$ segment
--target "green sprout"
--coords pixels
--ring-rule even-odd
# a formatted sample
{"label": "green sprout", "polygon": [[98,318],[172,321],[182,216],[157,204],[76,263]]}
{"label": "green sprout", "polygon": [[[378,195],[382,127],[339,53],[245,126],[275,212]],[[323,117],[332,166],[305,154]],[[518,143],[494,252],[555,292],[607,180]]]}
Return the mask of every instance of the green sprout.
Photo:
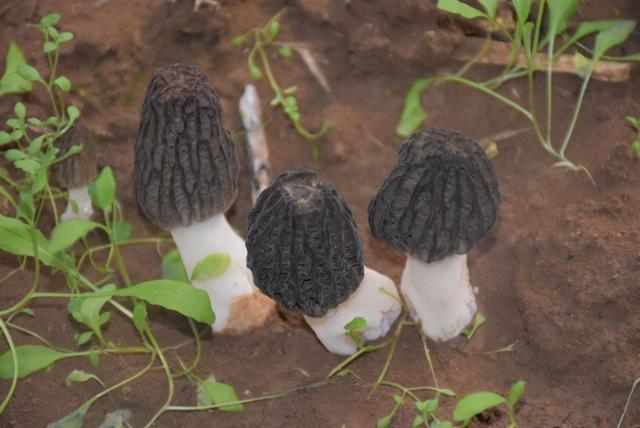
{"label": "green sprout", "polygon": [[[524,116],[531,125],[540,144],[556,161],[554,166],[589,172],[582,166],[576,165],[565,156],[578,119],[588,85],[597,66],[604,59],[619,61],[640,61],[640,54],[618,57],[610,57],[606,55],[609,50],[625,42],[635,27],[635,22],[628,20],[606,20],[581,22],[573,34],[569,32],[568,25],[577,8],[579,0],[567,0],[559,1],[539,0],[537,10],[532,14],[533,2],[529,0],[510,0],[516,15],[515,29],[511,30],[504,27],[496,16],[497,0],[480,0],[481,10],[457,0],[438,0],[437,7],[441,10],[459,15],[466,19],[482,19],[488,22],[487,38],[479,52],[455,74],[418,79],[407,93],[403,111],[396,130],[401,136],[408,136],[420,127],[428,116],[421,103],[422,94],[435,85],[446,82],[457,83],[489,96]],[[552,128],[554,124],[552,84],[553,78],[553,61],[566,51],[573,48],[581,50],[588,58],[576,51],[576,72],[583,80],[570,122],[560,143],[554,142]],[[511,53],[506,66],[498,76],[485,81],[477,81],[464,77],[465,73],[486,54],[494,31],[498,32],[510,41]],[[537,113],[534,78],[536,67],[540,65],[538,54],[545,54],[548,59],[545,64],[546,84],[546,121],[542,122]],[[522,105],[497,91],[505,82],[518,78],[526,78],[528,82],[528,105]],[[587,36],[595,36],[595,41],[592,49],[585,48],[581,43]],[[517,60],[523,54],[525,59],[524,64],[520,65]]]}
{"label": "green sprout", "polygon": [[251,46],[247,62],[251,77],[256,80],[260,80],[264,73],[275,96],[270,103],[272,107],[280,106],[287,117],[298,133],[306,139],[312,142],[311,154],[314,159],[319,158],[319,151],[314,141],[324,136],[330,126],[328,122],[323,121],[320,130],[314,133],[308,130],[301,122],[301,115],[296,97],[297,86],[290,86],[283,89],[276,78],[270,64],[268,53],[274,51],[282,58],[287,59],[292,56],[293,50],[291,45],[277,40],[280,30],[280,19],[284,11],[283,10],[270,19],[263,27],[255,27],[243,34],[232,39],[232,46],[239,48],[249,45]]}
{"label": "green sprout", "polygon": [[637,134],[636,139],[630,144],[630,148],[632,152],[635,156],[640,158],[640,119],[630,116],[626,116],[625,119],[629,121],[633,125],[636,130]]}

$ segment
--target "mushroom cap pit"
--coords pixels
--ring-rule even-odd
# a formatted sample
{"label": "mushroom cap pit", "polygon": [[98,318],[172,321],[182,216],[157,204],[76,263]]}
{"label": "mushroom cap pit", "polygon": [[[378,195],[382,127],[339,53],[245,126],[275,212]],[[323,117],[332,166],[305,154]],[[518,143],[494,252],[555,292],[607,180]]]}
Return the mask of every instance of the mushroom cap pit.
{"label": "mushroom cap pit", "polygon": [[80,188],[85,186],[97,176],[97,150],[94,138],[90,130],[80,123],[76,123],[61,136],[53,145],[60,150],[59,156],[65,155],[71,147],[82,145],[82,150],[75,155],[69,157],[63,161],[58,163],[54,167],[54,176],[57,182],[62,186],[69,189]]}
{"label": "mushroom cap pit", "polygon": [[452,254],[466,254],[473,246],[496,222],[500,199],[498,181],[493,167],[481,146],[457,131],[432,128],[426,131],[414,133],[402,144],[397,162],[368,207],[369,224],[374,237],[389,244],[397,249],[410,254],[428,263],[440,260]]}
{"label": "mushroom cap pit", "polygon": [[233,204],[237,195],[238,163],[236,147],[229,132],[224,128],[222,107],[216,92],[196,65],[170,64],[162,67],[155,72],[147,89],[142,107],[139,129],[135,145],[135,180],[138,203],[148,219],[163,229],[170,229],[176,226],[188,226],[225,211]]}
{"label": "mushroom cap pit", "polygon": [[282,173],[272,185],[261,193],[254,208],[249,212],[247,241],[247,265],[253,273],[255,285],[285,308],[300,311],[311,317],[321,317],[347,299],[359,286],[364,274],[361,244],[351,210],[343,199],[331,185],[319,181],[315,172],[307,169],[299,169]]}

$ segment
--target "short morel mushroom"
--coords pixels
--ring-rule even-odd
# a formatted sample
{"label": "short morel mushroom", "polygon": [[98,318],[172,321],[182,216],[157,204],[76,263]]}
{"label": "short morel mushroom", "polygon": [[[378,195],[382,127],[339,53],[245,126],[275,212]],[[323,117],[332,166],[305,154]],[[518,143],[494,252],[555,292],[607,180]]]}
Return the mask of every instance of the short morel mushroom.
{"label": "short morel mushroom", "polygon": [[443,129],[430,129],[425,132],[415,133],[406,140],[400,150],[398,161],[370,203],[368,211],[370,228],[375,238],[385,242],[408,255],[400,286],[401,292],[412,314],[426,335],[437,342],[455,338],[471,320],[476,311],[475,297],[469,281],[467,254],[479,238],[495,224],[500,201],[498,183],[495,172],[482,147],[457,131]]}
{"label": "short morel mushroom", "polygon": [[72,219],[89,219],[93,213],[92,203],[88,188],[88,184],[97,177],[97,152],[96,145],[90,130],[81,124],[76,123],[69,129],[56,142],[54,146],[60,150],[59,156],[64,156],[74,146],[82,146],[82,151],[56,164],[54,168],[54,176],[59,185],[68,190],[69,203],[61,218],[63,222]]}
{"label": "short morel mushroom", "polygon": [[230,267],[220,276],[193,281],[194,285],[207,290],[217,319],[212,327],[214,332],[240,333],[263,323],[276,305],[253,286],[251,273],[246,267],[246,249],[244,243],[227,222],[224,213],[235,201],[237,194],[238,161],[235,144],[223,123],[223,112],[218,96],[196,65],[172,64],[161,67],[155,72],[146,91],[135,148],[135,182],[138,202],[143,212],[150,221],[171,233],[180,253],[187,272],[191,276],[198,262],[213,254],[228,253],[231,259]]}
{"label": "short morel mushroom", "polygon": [[352,354],[358,349],[354,340],[346,334],[345,325],[357,317],[366,319],[367,329],[360,335],[364,341],[374,340],[385,335],[402,310],[395,285],[391,279],[363,265],[361,244],[350,208],[332,186],[318,180],[316,173],[310,170],[300,169],[281,174],[272,185],[262,192],[249,215],[247,241],[247,265],[252,270],[256,286],[286,309],[302,312],[307,322],[323,345],[331,352],[344,355]]}

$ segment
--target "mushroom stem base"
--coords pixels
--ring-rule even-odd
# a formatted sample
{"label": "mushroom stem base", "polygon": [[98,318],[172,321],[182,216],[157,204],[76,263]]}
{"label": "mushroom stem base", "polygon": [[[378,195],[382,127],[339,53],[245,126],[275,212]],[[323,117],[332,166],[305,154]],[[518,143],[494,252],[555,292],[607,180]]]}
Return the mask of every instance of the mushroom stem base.
{"label": "mushroom stem base", "polygon": [[462,329],[470,323],[477,309],[474,292],[470,286],[466,255],[452,255],[436,262],[426,263],[409,255],[402,277],[400,288],[412,316],[421,327],[423,333],[431,339],[438,342],[452,339],[459,335]]}
{"label": "mushroom stem base", "polygon": [[181,255],[186,270],[190,278],[197,263],[209,255],[220,253],[228,253],[231,259],[229,267],[222,275],[204,280],[193,280],[194,285],[208,292],[216,318],[212,328],[213,332],[219,332],[236,334],[241,333],[264,324],[265,320],[275,309],[275,303],[259,291],[253,284],[252,274],[246,266],[246,247],[243,239],[239,237],[231,227],[222,213],[206,220],[187,227],[176,227],[170,230]]}
{"label": "mushroom stem base", "polygon": [[[402,310],[395,284],[391,279],[370,268],[364,267],[364,276],[357,290],[345,301],[337,307],[329,311],[324,317],[318,318],[309,317],[305,315],[305,319],[325,348],[333,353],[341,355],[351,355],[357,351],[357,345],[350,336],[346,334],[344,326],[357,317],[363,317],[367,323],[367,328],[364,332],[360,332],[360,337],[363,342],[375,340],[385,336],[400,314]],[[384,289],[386,293],[381,292],[380,288]]]}
{"label": "mushroom stem base", "polygon": [[[87,187],[85,185],[84,187],[68,189],[68,196],[70,201],[68,202],[66,210],[61,216],[61,221],[64,222],[73,219],[89,220],[93,213],[92,201]],[[71,200],[73,200],[78,209],[75,211]]]}

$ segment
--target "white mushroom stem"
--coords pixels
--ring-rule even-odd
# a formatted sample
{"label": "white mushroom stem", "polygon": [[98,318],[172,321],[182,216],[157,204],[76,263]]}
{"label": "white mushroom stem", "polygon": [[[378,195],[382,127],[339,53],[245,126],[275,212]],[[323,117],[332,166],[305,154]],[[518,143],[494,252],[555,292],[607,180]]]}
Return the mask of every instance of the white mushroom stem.
{"label": "white mushroom stem", "polygon": [[[333,353],[343,355],[351,355],[357,351],[357,345],[343,327],[357,317],[363,317],[367,323],[367,329],[359,334],[363,342],[375,340],[385,336],[400,314],[402,310],[395,284],[390,278],[372,269],[364,267],[364,276],[357,290],[345,301],[337,307],[329,311],[324,317],[316,318],[305,316],[307,322],[326,349]],[[387,292],[380,292],[381,287]]]}
{"label": "white mushroom stem", "polygon": [[[89,220],[93,213],[92,201],[87,186],[78,188],[68,189],[69,202],[65,211],[61,217],[62,223],[72,219],[76,219]],[[77,212],[74,208],[74,203],[77,207]]]}
{"label": "white mushroom stem", "polygon": [[241,332],[251,327],[262,323],[273,306],[266,300],[260,300],[262,308],[252,307],[259,292],[253,284],[252,274],[246,266],[246,247],[243,239],[238,236],[227,221],[223,214],[219,214],[204,221],[185,227],[176,227],[170,230],[181,255],[186,270],[190,278],[197,263],[208,256],[217,253],[228,253],[231,259],[230,266],[222,275],[205,280],[193,280],[194,285],[208,292],[216,319],[211,329],[215,332],[230,331]]}
{"label": "white mushroom stem", "polygon": [[401,281],[400,290],[412,316],[420,326],[425,335],[435,341],[444,341],[455,338],[472,320],[477,308],[474,293],[470,285],[466,255],[453,255],[436,262],[427,263],[408,255]]}

